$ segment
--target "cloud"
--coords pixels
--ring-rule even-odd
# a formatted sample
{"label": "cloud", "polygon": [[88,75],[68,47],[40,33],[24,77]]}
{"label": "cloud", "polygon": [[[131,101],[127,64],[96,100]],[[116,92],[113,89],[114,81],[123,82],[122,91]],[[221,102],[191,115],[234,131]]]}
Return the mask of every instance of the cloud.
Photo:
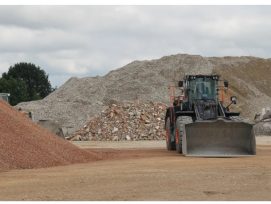
{"label": "cloud", "polygon": [[0,61],[0,73],[8,71],[7,70],[8,67],[9,69],[10,64],[8,62],[4,61]]}
{"label": "cloud", "polygon": [[196,54],[204,56],[239,56],[243,55],[270,58],[271,44],[269,39],[271,35],[270,6],[0,6],[0,73],[7,71],[9,67],[19,62],[31,62],[42,68],[48,74],[53,86],[60,86],[70,77],[74,76],[78,77],[104,75],[110,71],[125,65],[135,60],[150,60],[177,53]]}

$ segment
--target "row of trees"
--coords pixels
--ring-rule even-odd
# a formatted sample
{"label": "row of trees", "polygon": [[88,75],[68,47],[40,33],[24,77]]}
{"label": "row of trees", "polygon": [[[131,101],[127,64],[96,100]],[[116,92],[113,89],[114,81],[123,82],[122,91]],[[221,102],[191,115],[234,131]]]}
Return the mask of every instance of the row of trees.
{"label": "row of trees", "polygon": [[22,62],[16,64],[12,67],[10,67],[7,73],[5,71],[0,79],[0,93],[11,93],[10,100],[11,105],[16,105],[21,102],[36,100],[39,100],[44,98],[56,89],[51,86],[49,79],[49,75],[45,73],[45,71],[34,65],[36,64]]}

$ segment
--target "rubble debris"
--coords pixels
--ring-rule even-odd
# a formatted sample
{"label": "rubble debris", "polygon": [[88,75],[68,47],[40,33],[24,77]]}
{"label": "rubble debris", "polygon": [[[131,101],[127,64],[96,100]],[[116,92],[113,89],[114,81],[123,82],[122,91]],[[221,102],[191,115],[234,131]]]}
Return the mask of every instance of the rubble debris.
{"label": "rubble debris", "polygon": [[[148,101],[139,101],[139,100],[134,103],[125,103],[113,106],[102,111],[100,115],[95,117],[80,129],[78,130],[72,135],[66,139],[74,141],[79,140],[85,140],[90,137],[94,141],[108,141],[129,140],[133,141],[140,140],[165,140],[164,122],[166,110],[166,105],[161,103],[156,103]],[[79,134],[81,138],[78,137]]]}

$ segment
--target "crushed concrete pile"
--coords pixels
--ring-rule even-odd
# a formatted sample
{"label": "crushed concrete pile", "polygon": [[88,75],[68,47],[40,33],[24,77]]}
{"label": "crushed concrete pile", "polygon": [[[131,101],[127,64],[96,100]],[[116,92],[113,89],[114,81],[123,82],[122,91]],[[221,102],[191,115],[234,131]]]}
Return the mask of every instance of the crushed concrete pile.
{"label": "crushed concrete pile", "polygon": [[80,129],[76,133],[66,139],[73,141],[84,140],[103,141],[107,141],[111,140],[115,141],[124,140],[164,140],[165,138],[164,124],[166,109],[166,105],[161,103],[156,103],[149,101],[137,101],[134,103],[125,103],[118,105],[113,104],[111,108],[107,108],[106,110],[102,111],[100,115],[95,117]]}
{"label": "crushed concrete pile", "polygon": [[0,97],[0,172],[3,171],[15,169],[22,169],[39,168],[73,164],[94,161],[102,159],[101,156],[89,151],[88,152],[79,148],[67,141],[59,137],[40,126],[21,113],[2,99]]}
{"label": "crushed concrete pile", "polygon": [[42,100],[18,104],[17,107],[27,111],[33,109],[36,120],[50,118],[59,122],[65,127],[74,127],[78,129],[89,121],[96,115],[113,104],[119,104],[123,102],[131,102],[137,99],[144,100],[150,100],[168,104],[169,98],[168,85],[176,85],[186,74],[218,74],[222,75],[222,80],[227,80],[229,84],[231,96],[237,96],[237,104],[231,107],[233,111],[241,110],[241,116],[252,121],[259,108],[268,107],[271,103],[271,94],[270,90],[271,84],[271,59],[265,59],[248,56],[236,57],[204,57],[197,55],[178,54],[176,55],[166,56],[158,59],[147,61],[135,61],[123,67],[114,70],[102,77],[88,77],[80,78],[72,77],[57,90]]}

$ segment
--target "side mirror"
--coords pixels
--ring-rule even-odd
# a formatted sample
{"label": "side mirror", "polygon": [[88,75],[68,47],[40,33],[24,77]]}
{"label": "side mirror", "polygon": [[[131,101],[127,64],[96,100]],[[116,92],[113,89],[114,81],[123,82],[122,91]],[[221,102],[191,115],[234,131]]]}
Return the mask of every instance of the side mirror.
{"label": "side mirror", "polygon": [[224,81],[224,86],[227,87],[228,87],[228,81]]}
{"label": "side mirror", "polygon": [[233,97],[230,97],[231,102],[225,109],[227,110],[229,106],[233,105],[231,104],[236,104],[236,100],[237,100],[236,96],[231,96]]}
{"label": "side mirror", "polygon": [[183,87],[183,81],[179,81],[178,85],[179,87]]}
{"label": "side mirror", "polygon": [[234,105],[235,103],[236,105],[236,100],[237,100],[236,96],[232,96],[230,99]]}

